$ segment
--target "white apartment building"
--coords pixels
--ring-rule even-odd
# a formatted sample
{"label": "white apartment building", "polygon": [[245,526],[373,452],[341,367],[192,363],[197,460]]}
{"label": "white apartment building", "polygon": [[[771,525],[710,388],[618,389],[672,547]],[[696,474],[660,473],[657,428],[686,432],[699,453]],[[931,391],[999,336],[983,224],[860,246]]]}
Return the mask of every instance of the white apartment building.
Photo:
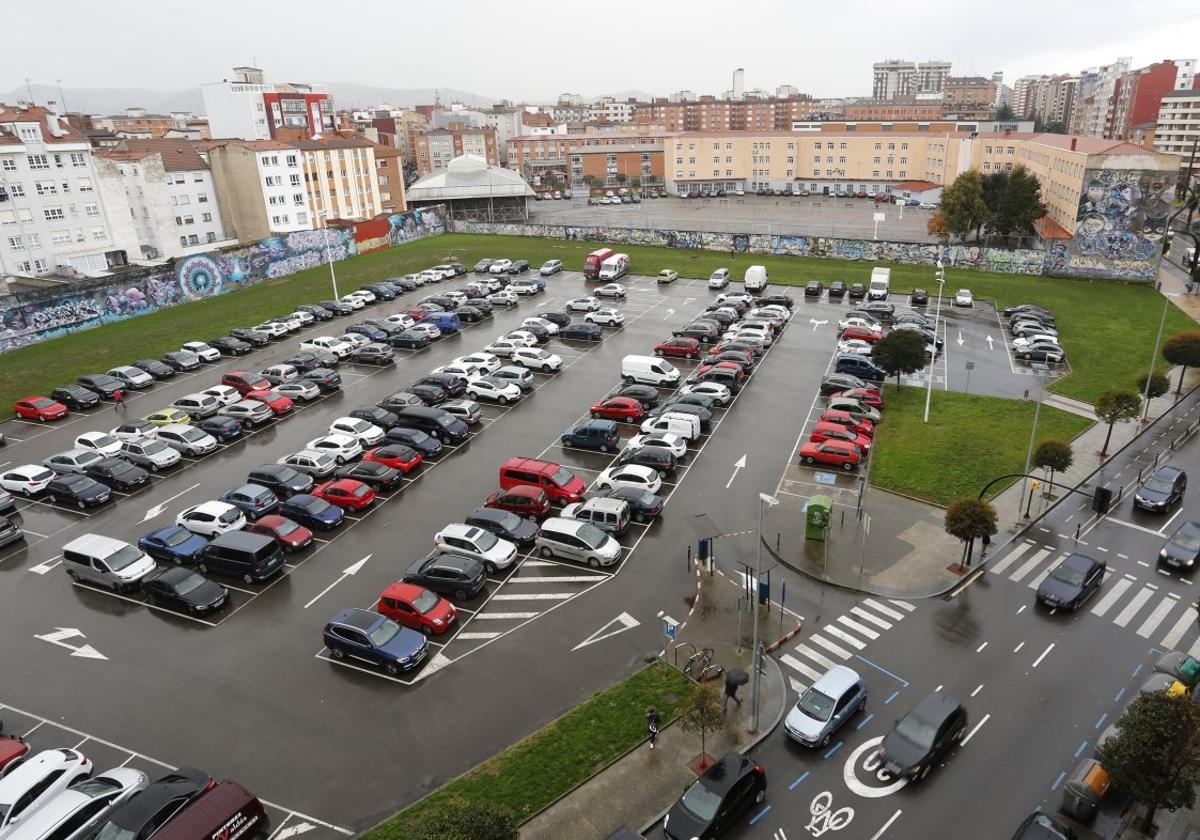
{"label": "white apartment building", "polygon": [[[1181,170],[1186,172],[1196,144],[1200,136],[1200,90],[1175,90],[1164,95],[1161,101],[1153,143],[1154,151],[1181,155]],[[1193,178],[1200,177],[1200,152],[1192,164]]]}
{"label": "white apartment building", "polygon": [[272,92],[274,87],[263,83],[262,71],[255,68],[241,67],[234,69],[235,79],[200,85],[206,115],[209,121],[211,135],[215,138],[269,139],[271,135],[268,122],[264,94]]}
{"label": "white apartment building", "polygon": [[603,120],[610,123],[623,123],[632,122],[634,115],[635,108],[634,104],[627,101],[617,101],[610,97],[604,97],[588,107],[589,116],[592,121]]}
{"label": "white apartment building", "polygon": [[91,147],[86,138],[46,108],[34,106],[16,107],[0,104],[0,276],[61,274],[66,276],[106,274],[111,265],[124,265],[127,257],[114,246],[110,223],[96,186],[96,176]]}

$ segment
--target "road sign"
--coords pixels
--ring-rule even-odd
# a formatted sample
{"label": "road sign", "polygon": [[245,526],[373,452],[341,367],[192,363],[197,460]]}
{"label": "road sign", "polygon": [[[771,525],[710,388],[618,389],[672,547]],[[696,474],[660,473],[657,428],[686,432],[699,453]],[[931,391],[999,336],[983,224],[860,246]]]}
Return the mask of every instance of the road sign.
{"label": "road sign", "polygon": [[965,369],[969,371],[975,369],[975,362],[968,359],[965,363]]}
{"label": "road sign", "polygon": [[837,481],[837,474],[824,472],[815,472],[813,475],[814,480],[820,484],[835,485]]}
{"label": "road sign", "polygon": [[882,222],[886,220],[885,214],[881,212],[874,212],[873,215],[873,222]]}
{"label": "road sign", "polygon": [[677,636],[679,623],[669,616],[663,615],[664,634],[665,638],[673,641],[677,639]]}

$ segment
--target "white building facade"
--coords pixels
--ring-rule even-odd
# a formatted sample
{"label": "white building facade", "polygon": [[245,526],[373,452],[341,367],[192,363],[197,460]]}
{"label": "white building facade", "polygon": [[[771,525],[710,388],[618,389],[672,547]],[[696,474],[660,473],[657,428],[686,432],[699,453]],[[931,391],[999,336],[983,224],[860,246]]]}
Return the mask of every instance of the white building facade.
{"label": "white building facade", "polygon": [[267,139],[271,137],[264,95],[274,89],[263,82],[262,72],[254,68],[234,68],[235,79],[200,85],[205,112],[210,124],[210,136],[217,138]]}

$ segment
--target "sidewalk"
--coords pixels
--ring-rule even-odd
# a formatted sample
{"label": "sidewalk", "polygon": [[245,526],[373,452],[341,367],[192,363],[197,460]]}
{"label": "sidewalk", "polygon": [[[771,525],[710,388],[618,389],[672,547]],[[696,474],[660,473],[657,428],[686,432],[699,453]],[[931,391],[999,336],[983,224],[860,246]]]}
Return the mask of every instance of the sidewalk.
{"label": "sidewalk", "polygon": [[[521,840],[600,840],[623,824],[644,830],[660,819],[696,775],[687,765],[700,753],[700,735],[684,733],[677,720],[663,728],[652,751],[646,741],[521,826]],[[739,649],[735,642],[737,634],[737,602],[742,590],[728,579],[704,574],[696,607],[682,628],[678,648],[680,666],[687,660],[689,645],[713,647],[717,653],[714,661],[727,669],[739,666],[751,674],[748,621],[746,627],[747,645]],[[740,706],[730,706],[723,729],[706,736],[705,751],[716,758],[733,749],[746,751],[768,735],[780,723],[786,710],[786,684],[781,669],[774,659],[767,655],[760,685],[760,724],[757,733],[750,732],[750,686],[745,686],[738,692],[743,701]],[[774,609],[759,628],[767,644],[776,639],[766,628],[777,628],[779,615]]]}

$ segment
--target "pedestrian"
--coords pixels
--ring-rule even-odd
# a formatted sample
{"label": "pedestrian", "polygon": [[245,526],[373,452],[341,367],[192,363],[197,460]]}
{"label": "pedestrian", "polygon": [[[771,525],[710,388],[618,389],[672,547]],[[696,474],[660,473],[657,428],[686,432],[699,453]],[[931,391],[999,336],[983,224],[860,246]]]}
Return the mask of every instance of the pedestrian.
{"label": "pedestrian", "polygon": [[645,716],[647,721],[649,734],[649,749],[654,750],[661,723],[661,718],[660,714],[656,708],[652,706],[648,708]]}
{"label": "pedestrian", "polygon": [[115,411],[116,410],[124,413],[125,410],[124,397],[122,390],[118,388],[114,390],[113,395]]}
{"label": "pedestrian", "polygon": [[1200,625],[1200,601],[1198,601],[1191,606],[1197,611],[1197,617],[1198,625]]}
{"label": "pedestrian", "polygon": [[731,261],[734,260],[735,256],[735,248],[732,244],[730,250],[730,257]]}
{"label": "pedestrian", "polygon": [[739,685],[732,680],[728,673],[726,676],[724,694],[722,706],[722,715],[724,715],[731,700],[735,702],[739,708],[743,700],[737,696]]}
{"label": "pedestrian", "polygon": [[982,542],[981,559],[986,557],[987,551],[990,545],[990,535],[984,534],[982,537]]}

